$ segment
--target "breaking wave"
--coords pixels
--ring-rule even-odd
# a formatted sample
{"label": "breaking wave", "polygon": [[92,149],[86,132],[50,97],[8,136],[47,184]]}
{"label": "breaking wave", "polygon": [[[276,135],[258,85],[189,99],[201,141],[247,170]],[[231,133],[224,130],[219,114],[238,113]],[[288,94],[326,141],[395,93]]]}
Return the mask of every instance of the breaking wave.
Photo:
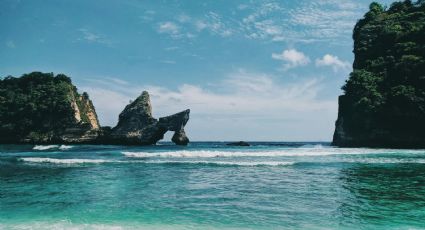
{"label": "breaking wave", "polygon": [[55,149],[63,150],[67,150],[73,148],[73,146],[65,145],[37,145],[33,147],[33,150],[39,150],[39,151]]}
{"label": "breaking wave", "polygon": [[67,150],[73,148],[73,146],[66,145],[62,145],[58,148],[61,150]]}
{"label": "breaking wave", "polygon": [[[296,148],[283,150],[269,151],[211,151],[207,150],[189,151],[184,150],[180,151],[156,152],[123,152],[121,153],[127,157],[142,158],[158,157],[163,158],[205,158],[228,157],[267,157],[290,156],[316,156],[339,155],[349,155],[372,154],[379,154],[384,153],[389,154],[396,153],[400,153],[400,150],[388,149],[355,149],[325,148],[319,147],[321,148]],[[425,153],[425,150],[411,150],[409,151],[403,150],[403,153]]]}
{"label": "breaking wave", "polygon": [[192,164],[211,165],[232,166],[279,166],[292,165],[295,163],[293,162],[274,161],[264,162],[254,162],[256,161],[250,162],[236,162],[216,161],[147,161],[143,163],[152,164]]}
{"label": "breaking wave", "polygon": [[212,165],[235,166],[276,166],[291,165],[295,163],[291,162],[274,161],[266,162],[241,162],[219,161],[120,161],[114,160],[92,159],[64,159],[52,158],[30,157],[25,158],[20,158],[21,161],[35,163],[42,163],[65,164],[89,164],[112,163],[131,163],[154,164],[193,164]]}
{"label": "breaking wave", "polygon": [[52,230],[62,229],[65,230],[91,229],[98,230],[130,230],[134,229],[147,230],[157,230],[188,229],[184,227],[185,226],[176,228],[175,224],[170,226],[158,224],[154,225],[154,224],[148,225],[150,224],[135,224],[127,223],[129,224],[124,223],[120,224],[106,224],[84,223],[79,224],[77,223],[73,223],[67,220],[65,221],[49,222],[40,222],[18,223],[10,223],[8,224],[0,223],[0,229],[21,230],[39,229]]}
{"label": "breaking wave", "polygon": [[29,157],[25,158],[21,158],[19,159],[25,162],[40,163],[46,163],[65,164],[75,164],[94,163],[105,163],[118,162],[116,161],[111,160],[95,159],[64,159],[50,158],[32,157]]}
{"label": "breaking wave", "polygon": [[57,145],[37,145],[33,147],[33,150],[45,150],[54,149],[60,147]]}

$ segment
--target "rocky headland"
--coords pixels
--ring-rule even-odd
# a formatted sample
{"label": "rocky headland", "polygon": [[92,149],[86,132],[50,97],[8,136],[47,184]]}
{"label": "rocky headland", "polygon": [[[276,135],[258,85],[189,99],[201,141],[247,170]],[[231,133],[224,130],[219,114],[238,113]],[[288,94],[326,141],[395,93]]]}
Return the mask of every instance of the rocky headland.
{"label": "rocky headland", "polygon": [[23,143],[34,144],[74,144],[78,143],[93,144],[149,145],[153,145],[163,138],[167,131],[175,132],[171,140],[178,145],[187,145],[189,141],[184,128],[189,119],[190,109],[169,116],[156,119],[152,116],[152,108],[148,92],[144,91],[138,98],[124,108],[119,117],[118,124],[113,128],[101,127],[94,106],[87,93],[79,94],[76,87],[72,83],[70,78],[62,74],[56,75],[49,73],[34,72],[18,78],[8,76],[0,81],[0,143],[7,144],[19,144]]}
{"label": "rocky headland", "polygon": [[369,12],[356,24],[353,34],[355,59],[353,65],[353,71],[343,88],[344,94],[339,97],[339,108],[333,140],[333,145],[344,147],[380,147],[403,148],[425,148],[425,1],[414,2],[410,1],[394,2],[388,9],[377,3],[371,3]]}

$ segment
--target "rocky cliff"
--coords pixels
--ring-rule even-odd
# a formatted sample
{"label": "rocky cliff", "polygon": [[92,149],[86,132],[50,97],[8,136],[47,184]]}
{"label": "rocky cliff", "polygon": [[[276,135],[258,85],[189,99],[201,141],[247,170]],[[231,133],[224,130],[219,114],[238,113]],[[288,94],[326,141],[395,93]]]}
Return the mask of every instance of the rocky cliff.
{"label": "rocky cliff", "polygon": [[425,1],[414,3],[410,1],[394,2],[387,10],[378,3],[371,3],[369,12],[356,24],[353,34],[355,59],[353,65],[353,71],[343,88],[345,94],[339,97],[339,109],[333,141],[333,145],[346,147],[353,146],[411,148],[425,148]]}
{"label": "rocky cliff", "polygon": [[174,131],[175,133],[172,139],[173,142],[179,145],[186,145],[189,141],[185,134],[184,128],[189,118],[190,111],[188,110],[166,117],[155,119],[152,115],[152,108],[148,92],[144,91],[137,99],[125,107],[119,116],[119,120],[117,126],[113,128],[109,138],[111,139],[108,141],[116,144],[127,144],[148,145],[153,144],[162,139],[167,131]]}
{"label": "rocky cliff", "polygon": [[93,142],[98,136],[98,132],[100,127],[94,107],[86,92],[81,95],[77,92],[77,88],[72,84],[71,79],[64,75],[60,74],[55,76],[51,73],[47,73],[33,72],[34,73],[26,74],[19,78],[15,78],[10,76],[0,81],[0,143],[58,143]]}
{"label": "rocky cliff", "polygon": [[62,74],[55,76],[51,73],[34,72],[18,78],[8,76],[0,81],[0,143],[31,143],[35,144],[62,143],[114,144],[137,145],[149,145],[154,144],[161,139],[167,131],[175,131],[172,141],[179,145],[187,145],[189,141],[185,133],[184,127],[189,119],[189,109],[173,115],[156,119],[152,115],[152,108],[149,95],[146,91],[133,102],[126,106],[119,116],[119,123],[112,129],[100,126],[94,106],[87,93],[79,94],[76,87],[72,84],[71,79]]}

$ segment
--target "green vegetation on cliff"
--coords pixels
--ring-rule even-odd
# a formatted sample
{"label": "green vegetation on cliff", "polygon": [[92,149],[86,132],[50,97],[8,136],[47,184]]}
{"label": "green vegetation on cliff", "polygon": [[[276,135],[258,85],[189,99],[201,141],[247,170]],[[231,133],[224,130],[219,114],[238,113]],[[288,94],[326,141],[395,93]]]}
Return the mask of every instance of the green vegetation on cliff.
{"label": "green vegetation on cliff", "polygon": [[66,128],[74,127],[78,125],[90,123],[89,119],[86,112],[88,109],[86,105],[90,102],[87,94],[79,95],[77,89],[72,83],[70,78],[62,74],[55,75],[51,73],[34,72],[17,78],[10,76],[0,80],[0,142],[22,142],[26,140],[29,142],[45,142],[54,141],[55,136],[63,134]]}
{"label": "green vegetation on cliff", "polygon": [[407,1],[394,3],[387,9],[377,3],[371,3],[369,12],[356,24],[353,34],[355,59],[353,65],[353,71],[343,88],[344,92],[339,101],[339,113],[334,136],[334,144],[341,146],[377,146],[400,147],[425,147],[425,0],[414,3]]}

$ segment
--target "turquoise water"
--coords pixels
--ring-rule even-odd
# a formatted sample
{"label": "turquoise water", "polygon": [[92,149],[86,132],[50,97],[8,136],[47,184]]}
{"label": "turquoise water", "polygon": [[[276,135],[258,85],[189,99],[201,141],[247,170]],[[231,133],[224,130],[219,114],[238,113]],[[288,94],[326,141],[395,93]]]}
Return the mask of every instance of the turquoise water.
{"label": "turquoise water", "polygon": [[221,143],[192,143],[187,147],[179,147],[166,142],[157,146],[145,147],[99,146],[0,146],[0,229],[421,229],[425,228],[425,150],[357,149],[332,148],[325,143],[257,143],[250,147],[229,147]]}

